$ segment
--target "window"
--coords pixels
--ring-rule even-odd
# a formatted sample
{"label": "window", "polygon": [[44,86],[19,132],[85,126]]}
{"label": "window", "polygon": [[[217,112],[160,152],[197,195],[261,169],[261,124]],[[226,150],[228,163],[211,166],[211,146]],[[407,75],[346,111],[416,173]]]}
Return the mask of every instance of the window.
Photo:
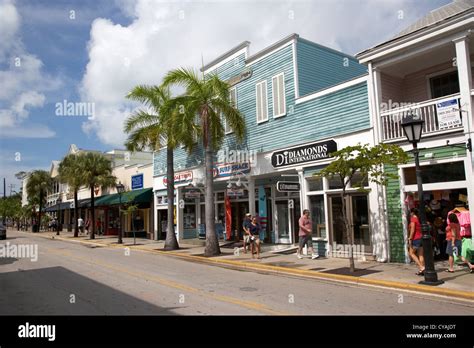
{"label": "window", "polygon": [[461,90],[459,88],[458,73],[459,72],[455,71],[446,74],[440,75],[430,78],[430,85],[432,97],[433,99],[457,93]]}
{"label": "window", "polygon": [[[231,104],[235,107],[237,107],[237,91],[235,87],[229,90],[230,94],[229,95]],[[225,135],[233,132],[232,128],[228,125],[225,119],[224,120]]]}
{"label": "window", "polygon": [[[464,165],[464,162],[460,161],[454,162],[441,164],[421,166],[421,172],[422,182],[426,184],[433,183],[444,182],[457,181],[461,181],[466,180]],[[416,185],[416,172],[415,167],[404,168],[404,173],[405,185]]]}
{"label": "window", "polygon": [[[351,187],[355,187],[354,188],[362,186],[363,187],[365,187],[369,186],[368,176],[362,176],[362,174],[360,172],[356,172],[353,176],[351,180]],[[361,184],[362,181],[362,185]]]}
{"label": "window", "polygon": [[311,177],[307,179],[307,180],[309,191],[322,191],[323,189],[323,179],[321,178]]}
{"label": "window", "polygon": [[277,75],[272,78],[272,88],[273,110],[273,117],[279,117],[284,116],[286,113],[285,87],[284,84],[284,74],[282,73]]}
{"label": "window", "polygon": [[310,212],[313,225],[313,236],[320,238],[326,238],[325,221],[324,198],[322,194],[317,196],[310,196]]}
{"label": "window", "polygon": [[260,123],[268,120],[268,112],[267,89],[267,84],[266,80],[256,84],[256,93],[257,123]]}

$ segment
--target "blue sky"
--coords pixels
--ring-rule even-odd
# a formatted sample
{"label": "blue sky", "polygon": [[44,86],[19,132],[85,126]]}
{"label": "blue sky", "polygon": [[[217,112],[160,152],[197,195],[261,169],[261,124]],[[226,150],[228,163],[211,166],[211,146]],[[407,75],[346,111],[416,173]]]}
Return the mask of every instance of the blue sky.
{"label": "blue sky", "polygon": [[[158,83],[167,70],[181,66],[199,67],[202,55],[206,63],[244,40],[251,41],[251,54],[294,32],[305,38],[347,53],[353,54],[388,39],[426,13],[449,2],[449,0],[327,0],[301,1],[188,1],[116,0],[54,1],[40,0],[0,0],[0,135],[0,177],[17,186],[13,190],[19,191],[20,185],[13,173],[35,169],[48,169],[52,160],[60,160],[73,142],[80,148],[106,150],[122,147],[124,136],[122,132],[123,119],[136,107],[123,97],[134,85]],[[61,101],[94,103],[95,117],[91,121],[85,116],[57,116],[55,104]]]}

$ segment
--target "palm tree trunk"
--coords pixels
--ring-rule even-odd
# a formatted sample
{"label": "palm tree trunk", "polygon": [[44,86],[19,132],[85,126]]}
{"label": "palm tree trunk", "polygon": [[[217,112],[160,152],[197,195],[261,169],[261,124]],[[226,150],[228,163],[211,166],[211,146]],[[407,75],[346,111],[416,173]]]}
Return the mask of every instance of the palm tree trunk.
{"label": "palm tree trunk", "polygon": [[213,177],[213,158],[214,152],[212,146],[212,141],[208,122],[205,122],[205,133],[207,133],[207,137],[205,137],[205,171],[206,169],[205,178],[205,183],[206,187],[205,192],[205,205],[206,207],[205,212],[206,234],[206,244],[204,254],[206,256],[216,256],[221,254],[215,227],[215,207],[214,200]]}
{"label": "palm tree trunk", "polygon": [[94,202],[94,185],[91,185],[91,232],[90,239],[95,239],[95,211]]}
{"label": "palm tree trunk", "polygon": [[179,249],[179,245],[175,234],[174,227],[174,158],[173,149],[168,146],[167,151],[167,207],[167,230],[165,243],[164,248],[166,250],[175,250]]}
{"label": "palm tree trunk", "polygon": [[79,228],[78,227],[78,210],[79,212],[78,205],[78,194],[76,189],[74,192],[74,220],[75,218],[74,225],[75,223],[74,237],[78,237]]}
{"label": "palm tree trunk", "polygon": [[41,225],[42,211],[42,207],[43,193],[44,192],[40,191],[40,199],[39,204],[38,221],[38,231],[36,232],[40,232],[41,230]]}

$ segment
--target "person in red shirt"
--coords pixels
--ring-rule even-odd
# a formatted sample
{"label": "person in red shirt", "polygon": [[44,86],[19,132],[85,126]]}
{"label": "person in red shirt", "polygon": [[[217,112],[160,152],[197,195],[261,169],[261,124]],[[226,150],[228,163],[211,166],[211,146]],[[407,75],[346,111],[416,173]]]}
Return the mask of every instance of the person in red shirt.
{"label": "person in red shirt", "polygon": [[424,271],[425,269],[423,253],[421,225],[418,215],[419,214],[418,209],[412,207],[410,217],[409,233],[408,244],[409,255],[412,260],[416,263],[420,270],[415,275],[424,275]]}
{"label": "person in red shirt", "polygon": [[450,224],[446,228],[446,237],[447,245],[446,252],[449,256],[449,267],[446,271],[450,273],[454,273],[454,254],[461,258],[462,261],[467,264],[472,274],[474,271],[474,266],[467,260],[461,255],[462,249],[462,238],[460,234],[460,226],[459,221],[456,214],[452,213],[448,217]]}
{"label": "person in red shirt", "polygon": [[307,208],[303,212],[303,214],[299,220],[299,245],[297,253],[298,260],[303,258],[302,253],[302,249],[306,244],[308,248],[308,253],[311,253],[312,255],[311,259],[316,259],[320,256],[314,252],[312,241],[312,222],[310,218],[310,212]]}

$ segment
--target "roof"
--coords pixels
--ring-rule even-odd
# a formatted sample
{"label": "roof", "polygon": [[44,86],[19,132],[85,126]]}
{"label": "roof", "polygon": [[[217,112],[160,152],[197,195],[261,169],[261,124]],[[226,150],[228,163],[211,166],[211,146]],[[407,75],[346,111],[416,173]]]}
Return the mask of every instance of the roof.
{"label": "roof", "polygon": [[360,59],[362,55],[364,55],[374,50],[382,47],[390,43],[413,34],[435,27],[443,23],[472,11],[474,12],[474,0],[454,0],[453,2],[433,10],[423,17],[397,34],[389,40],[376,45],[361,52],[355,55]]}
{"label": "roof", "polygon": [[292,34],[267,47],[246,59],[246,63],[248,63],[255,60],[278,47],[292,40],[299,38],[299,35],[295,33]]}
{"label": "roof", "polygon": [[205,65],[199,70],[203,73],[206,69],[207,70],[220,62],[233,55],[233,54],[250,45],[250,41],[244,41],[238,45],[223,54]]}

